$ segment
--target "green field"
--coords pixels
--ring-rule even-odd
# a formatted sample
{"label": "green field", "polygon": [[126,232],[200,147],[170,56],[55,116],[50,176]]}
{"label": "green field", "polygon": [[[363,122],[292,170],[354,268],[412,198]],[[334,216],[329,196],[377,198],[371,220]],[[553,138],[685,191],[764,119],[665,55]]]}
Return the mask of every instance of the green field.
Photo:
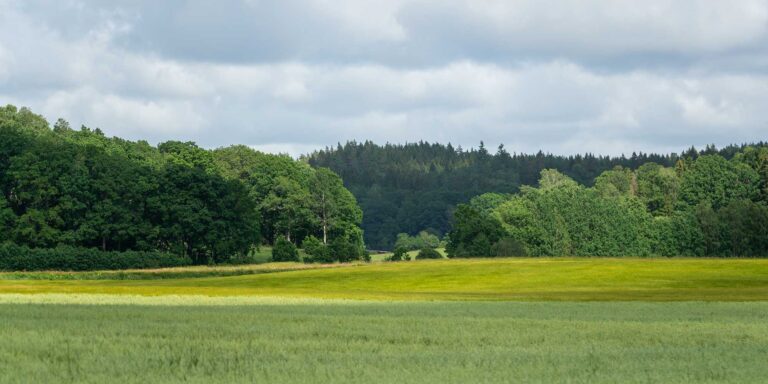
{"label": "green field", "polygon": [[0,382],[117,382],[136,383],[159,382],[217,382],[386,383],[563,382],[578,383],[717,382],[750,383],[766,382],[768,367],[768,303],[479,303],[455,302],[407,303],[271,302],[231,305],[211,305],[216,299],[207,300],[205,305],[142,305],[142,298],[132,298],[134,305],[0,304],[0,368]]}
{"label": "green field", "polygon": [[307,266],[301,264],[269,263],[256,266],[198,267],[126,272],[127,276],[105,273],[0,273],[0,383],[52,382],[179,382],[426,383],[523,382],[546,383],[599,383],[698,382],[761,383],[768,373],[768,259],[601,259],[521,259],[438,260],[357,265]]}
{"label": "green field", "polygon": [[[222,296],[243,295],[388,300],[459,300],[590,301],[599,300],[622,301],[642,300],[661,301],[751,301],[768,299],[768,260],[754,259],[697,259],[548,258],[544,259],[505,259],[433,260],[348,266],[341,268],[325,268],[274,273],[249,274],[237,276],[190,278],[168,278],[149,280],[65,280],[17,279],[0,279],[0,293],[100,293],[154,295],[199,295]],[[259,268],[277,267],[270,263]]]}

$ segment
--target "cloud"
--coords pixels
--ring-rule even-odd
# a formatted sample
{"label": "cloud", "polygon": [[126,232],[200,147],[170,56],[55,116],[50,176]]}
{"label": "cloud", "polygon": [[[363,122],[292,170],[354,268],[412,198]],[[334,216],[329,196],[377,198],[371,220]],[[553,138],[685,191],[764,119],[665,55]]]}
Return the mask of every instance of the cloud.
{"label": "cloud", "polygon": [[297,61],[318,63],[375,62],[391,66],[433,66],[469,58],[481,61],[516,61],[521,57],[551,60],[564,59],[580,63],[633,65],[706,63],[723,53],[738,54],[763,52],[768,40],[768,4],[763,0],[735,0],[726,2],[705,0],[647,0],[640,3],[633,0],[490,0],[481,2],[468,0],[305,0],[223,0],[215,2],[174,0],[159,2],[147,0],[121,0],[109,2],[83,0],[11,3],[45,21],[47,26],[66,37],[79,36],[90,31],[89,25],[111,25],[117,33],[110,37],[122,48],[162,56],[169,59],[201,62],[256,63]]}
{"label": "cloud", "polygon": [[510,151],[619,154],[635,151],[678,151],[691,145],[720,144],[766,139],[768,95],[768,4],[764,1],[713,2],[693,0],[633,2],[627,1],[462,1],[268,1],[176,2],[68,0],[27,2],[0,0],[0,101],[29,106],[53,120],[63,116],[73,124],[100,127],[109,134],[155,142],[172,139],[193,140],[207,147],[242,143],[264,150],[297,154],[351,139],[382,142],[439,141],[467,147],[483,141],[490,147],[503,142]]}

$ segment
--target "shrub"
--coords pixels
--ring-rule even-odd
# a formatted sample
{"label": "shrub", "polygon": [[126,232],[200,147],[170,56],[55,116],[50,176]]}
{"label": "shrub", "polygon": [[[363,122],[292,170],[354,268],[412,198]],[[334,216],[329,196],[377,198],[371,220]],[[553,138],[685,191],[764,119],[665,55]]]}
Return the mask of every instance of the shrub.
{"label": "shrub", "polygon": [[419,252],[416,257],[417,260],[422,259],[441,259],[444,257],[437,250],[430,248],[424,248],[419,251]]}
{"label": "shrub", "polygon": [[406,248],[402,247],[397,247],[394,251],[392,256],[387,260],[390,261],[400,261],[404,260],[408,256]]}
{"label": "shrub", "polygon": [[360,259],[362,255],[362,250],[343,236],[341,236],[334,239],[329,246],[330,253],[332,258],[341,262],[345,262]]}
{"label": "shrub", "polygon": [[107,251],[91,248],[82,248],[63,246],[52,248],[33,248],[7,243],[0,245],[0,270],[15,271],[32,271],[51,270],[74,271],[137,269],[172,267],[189,265],[193,262],[186,257],[165,253],[155,252],[127,251],[123,252]]}
{"label": "shrub", "polygon": [[333,262],[333,259],[327,246],[314,236],[310,235],[305,238],[302,243],[302,247],[307,255],[304,259],[304,263],[311,263],[315,262],[322,263],[326,263]]}
{"label": "shrub", "polygon": [[285,238],[281,236],[277,238],[277,239],[272,250],[272,260],[276,262],[282,262],[299,261],[298,252],[296,246]]}
{"label": "shrub", "polygon": [[415,236],[410,236],[405,233],[398,234],[395,244],[395,248],[404,248],[408,251],[426,248],[435,248],[440,246],[440,240],[438,236],[427,231],[421,231]]}

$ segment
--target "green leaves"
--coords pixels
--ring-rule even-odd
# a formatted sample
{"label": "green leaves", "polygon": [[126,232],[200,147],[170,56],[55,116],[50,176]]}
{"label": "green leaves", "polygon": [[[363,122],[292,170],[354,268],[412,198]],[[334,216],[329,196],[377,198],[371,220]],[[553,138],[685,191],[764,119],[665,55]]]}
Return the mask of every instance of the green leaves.
{"label": "green leaves", "polygon": [[698,157],[682,175],[680,190],[680,199],[689,205],[694,206],[702,202],[709,202],[715,210],[727,205],[731,200],[746,199],[756,199],[759,195],[760,176],[756,171],[746,164],[735,161],[729,161],[718,155],[707,155]]}
{"label": "green leaves", "polygon": [[272,261],[279,262],[298,262],[299,260],[298,251],[295,245],[289,241],[284,237],[280,236],[277,239],[272,250]]}
{"label": "green leaves", "polygon": [[288,241],[298,244],[305,238],[314,237],[321,239],[324,245],[329,245],[337,238],[342,238],[354,247],[354,251],[347,250],[335,259],[361,256],[364,248],[361,231],[359,227],[362,220],[362,212],[355,198],[344,186],[340,177],[326,168],[312,169],[305,163],[295,161],[286,156],[262,154],[242,145],[214,150],[215,161],[226,177],[239,180],[248,187],[251,197],[256,201],[262,220],[262,235],[268,241],[274,241],[281,236]]}
{"label": "green leaves", "polygon": [[491,246],[501,238],[504,234],[501,224],[493,217],[483,214],[474,208],[466,204],[462,204],[457,207],[454,216],[455,223],[452,230],[449,234],[449,239],[446,250],[450,257],[486,257],[492,255]]}

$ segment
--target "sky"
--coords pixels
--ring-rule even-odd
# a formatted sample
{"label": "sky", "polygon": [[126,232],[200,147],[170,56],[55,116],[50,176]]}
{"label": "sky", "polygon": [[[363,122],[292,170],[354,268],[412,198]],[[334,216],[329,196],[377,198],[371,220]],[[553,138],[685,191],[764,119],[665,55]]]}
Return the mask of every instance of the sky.
{"label": "sky", "polygon": [[635,151],[678,152],[693,145],[740,143],[768,139],[768,0],[303,0],[141,0],[121,1],[77,0],[0,0],[0,103],[25,106],[53,121],[63,117],[73,126],[99,127],[108,135],[156,143],[168,140],[194,141],[207,149],[242,143],[263,151],[297,155],[349,140],[400,143],[423,140],[472,147],[483,141],[489,149],[503,143],[509,152],[629,154]]}

